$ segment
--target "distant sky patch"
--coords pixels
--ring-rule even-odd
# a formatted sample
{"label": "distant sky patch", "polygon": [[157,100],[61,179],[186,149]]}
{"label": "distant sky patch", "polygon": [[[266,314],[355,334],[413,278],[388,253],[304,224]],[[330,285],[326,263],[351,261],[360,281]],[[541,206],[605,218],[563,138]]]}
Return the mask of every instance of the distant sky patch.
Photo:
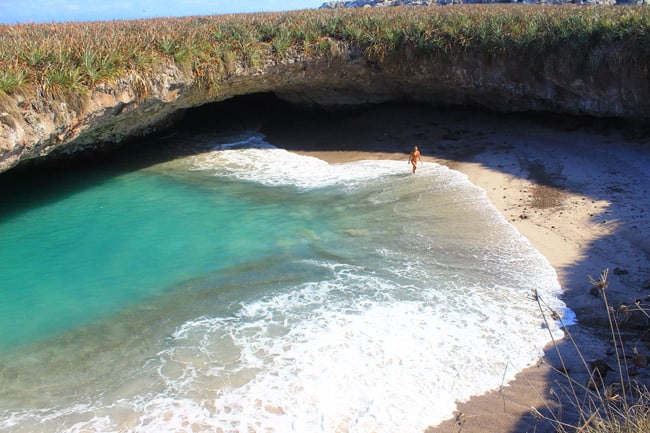
{"label": "distant sky patch", "polygon": [[94,21],[186,16],[257,12],[281,11],[316,8],[326,1],[324,0],[175,0],[110,1],[102,0],[0,0],[0,24],[82,21]]}

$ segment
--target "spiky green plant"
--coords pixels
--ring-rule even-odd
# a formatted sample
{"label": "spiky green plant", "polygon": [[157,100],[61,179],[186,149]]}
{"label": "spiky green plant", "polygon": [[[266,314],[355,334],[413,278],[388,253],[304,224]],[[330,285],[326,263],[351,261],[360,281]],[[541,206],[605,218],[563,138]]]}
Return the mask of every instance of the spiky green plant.
{"label": "spiky green plant", "polygon": [[283,31],[279,31],[271,41],[272,51],[277,57],[281,59],[285,59],[289,50],[293,44],[294,41],[290,32],[283,29]]}
{"label": "spiky green plant", "polygon": [[13,94],[18,90],[25,84],[26,80],[26,73],[21,70],[0,70],[0,94],[9,95]]}
{"label": "spiky green plant", "polygon": [[[78,84],[73,72],[67,72],[75,83],[74,91],[90,91],[97,83],[135,75],[147,77],[164,65],[174,64],[191,73],[212,76],[211,82],[220,82],[233,73],[245,73],[265,67],[267,60],[281,59],[293,53],[310,56],[335,56],[352,47],[374,62],[398,61],[405,48],[418,56],[443,60],[470,53],[491,58],[510,55],[525,62],[538,62],[550,55],[587,56],[592,52],[610,51],[607,61],[621,62],[647,74],[650,69],[650,7],[596,7],[509,5],[468,5],[449,8],[429,7],[316,10],[276,13],[84,23],[58,23],[0,26],[0,71],[4,71],[4,90],[14,92],[21,89],[26,93],[49,88],[53,82],[64,81],[61,77],[51,77],[52,71],[78,69],[82,82]],[[24,71],[17,81],[10,76],[17,70]],[[211,60],[224,66],[207,68]]]}

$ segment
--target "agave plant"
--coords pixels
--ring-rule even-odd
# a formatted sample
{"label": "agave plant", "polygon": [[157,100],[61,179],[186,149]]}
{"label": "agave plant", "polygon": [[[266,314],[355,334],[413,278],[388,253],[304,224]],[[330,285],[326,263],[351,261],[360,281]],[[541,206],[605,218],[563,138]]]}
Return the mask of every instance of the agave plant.
{"label": "agave plant", "polygon": [[230,74],[261,68],[273,58],[282,60],[293,51],[315,56],[337,56],[345,45],[360,47],[367,57],[374,62],[381,62],[408,44],[418,56],[447,57],[470,51],[490,56],[503,55],[513,50],[519,58],[539,59],[552,52],[572,55],[590,52],[603,44],[614,46],[622,53],[619,60],[650,70],[650,7],[634,6],[616,8],[524,5],[467,5],[454,7],[388,8],[315,10],[294,12],[80,23],[25,24],[0,26],[0,91],[6,94],[37,89],[47,96],[89,92],[97,82],[132,76],[145,78],[164,64],[176,64],[195,74],[195,81],[213,89]]}

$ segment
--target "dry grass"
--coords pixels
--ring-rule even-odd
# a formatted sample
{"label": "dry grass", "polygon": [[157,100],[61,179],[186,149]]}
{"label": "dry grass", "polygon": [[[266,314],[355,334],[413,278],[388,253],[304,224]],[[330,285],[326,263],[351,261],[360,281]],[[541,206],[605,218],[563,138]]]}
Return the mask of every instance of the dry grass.
{"label": "dry grass", "polygon": [[[637,378],[637,368],[648,368],[647,357],[637,351],[637,346],[640,342],[640,333],[621,332],[620,325],[626,319],[609,305],[606,294],[608,274],[606,269],[598,279],[589,278],[592,288],[592,293],[598,295],[603,301],[608,320],[613,352],[610,357],[588,361],[583,357],[578,344],[568,330],[566,331],[568,340],[578,354],[583,367],[588,374],[588,379],[584,383],[577,380],[567,367],[557,342],[554,342],[561,366],[555,368],[564,374],[567,380],[553,393],[557,396],[560,409],[556,410],[547,407],[544,415],[536,409],[532,409],[536,418],[550,422],[558,433],[646,433],[650,431],[650,392],[648,384]],[[549,316],[557,321],[558,315],[544,304],[543,300],[534,295],[546,320]],[[637,303],[636,307],[640,313],[648,317],[648,309]],[[569,412],[576,414],[572,420],[567,420],[563,414]]]}
{"label": "dry grass", "polygon": [[406,7],[355,9],[311,10],[291,12],[102,22],[0,25],[0,94],[11,95],[23,94],[43,98],[65,99],[73,93],[89,93],[99,83],[108,83],[127,76],[138,77],[145,80],[162,66],[172,63],[192,72],[196,86],[218,93],[219,83],[238,70],[260,69],[298,54],[306,58],[337,54],[336,46],[341,43],[359,47],[366,57],[373,62],[381,62],[397,50],[408,48],[418,56],[431,56],[441,59],[469,51],[477,51],[486,56],[499,56],[513,51],[523,58],[542,58],[550,52],[561,52],[567,55],[584,55],[605,45],[616,46],[621,53],[621,60],[639,68],[650,69],[650,7],[597,7],[510,5],[473,5],[448,7]]}

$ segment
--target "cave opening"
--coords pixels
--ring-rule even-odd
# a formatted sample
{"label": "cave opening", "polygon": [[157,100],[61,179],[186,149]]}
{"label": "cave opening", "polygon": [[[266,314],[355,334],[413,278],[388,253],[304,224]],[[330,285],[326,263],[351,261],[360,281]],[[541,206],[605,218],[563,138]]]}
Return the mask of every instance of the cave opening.
{"label": "cave opening", "polygon": [[[382,142],[399,135],[398,129],[408,128],[410,125],[395,124],[390,112],[414,112],[413,119],[436,123],[437,115],[451,113],[470,122],[475,115],[492,117],[496,120],[531,121],[539,125],[567,130],[580,128],[604,130],[626,128],[629,134],[639,134],[643,132],[638,126],[622,119],[599,118],[552,113],[527,112],[507,113],[460,105],[443,107],[410,101],[389,101],[381,103],[331,107],[315,105],[296,105],[282,99],[271,92],[235,96],[225,100],[188,108],[174,114],[177,120],[168,127],[149,136],[132,137],[120,143],[104,143],[90,150],[71,153],[55,152],[42,157],[24,161],[17,166],[0,174],[0,180],[86,169],[132,155],[133,168],[146,162],[138,160],[139,149],[151,150],[156,147],[160,139],[179,132],[215,133],[242,130],[255,130],[274,141],[282,142],[282,147],[288,150],[329,150],[386,151],[387,146]],[[410,142],[393,142],[394,152],[407,153],[414,141],[432,138],[415,135]],[[381,128],[376,128],[377,122],[364,122],[364,117],[384,117],[385,122],[380,122]],[[448,131],[441,123],[441,138],[453,137],[458,131]],[[340,141],[341,130],[345,131],[346,140]],[[428,118],[420,116],[423,111],[428,112]],[[453,139],[448,148],[453,148]]]}

